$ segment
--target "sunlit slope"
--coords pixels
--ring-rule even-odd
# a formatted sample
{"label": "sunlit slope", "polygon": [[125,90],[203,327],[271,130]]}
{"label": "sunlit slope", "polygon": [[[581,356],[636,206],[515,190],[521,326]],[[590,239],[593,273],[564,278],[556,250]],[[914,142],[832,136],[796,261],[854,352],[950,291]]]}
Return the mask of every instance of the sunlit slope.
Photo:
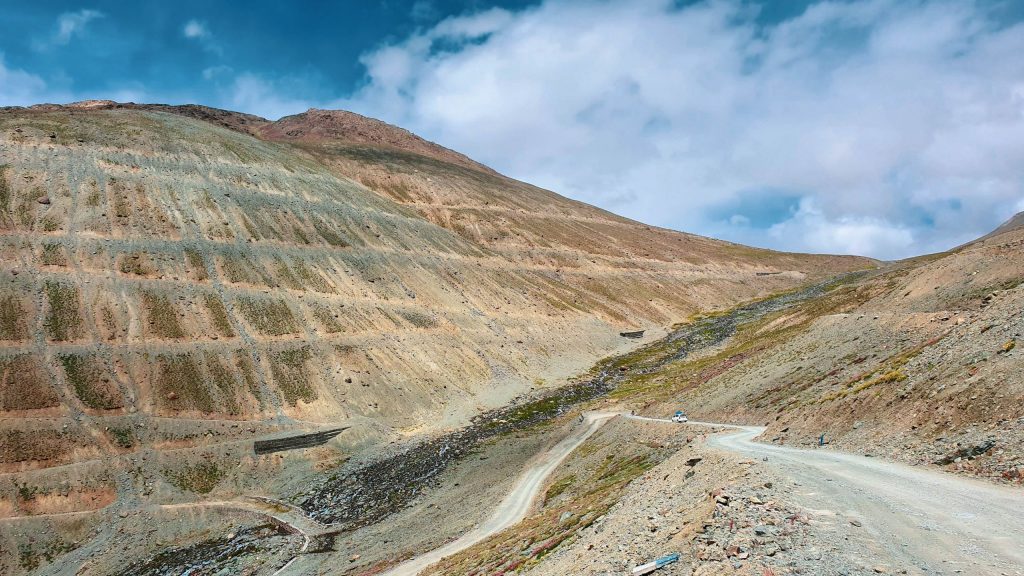
{"label": "sunlit slope", "polygon": [[[23,470],[135,451],[141,446],[187,446],[201,442],[214,421],[347,423],[368,431],[448,423],[587,366],[622,344],[616,333],[625,327],[666,325],[701,309],[715,308],[864,264],[866,260],[779,254],[646,227],[481,169],[395,148],[392,142],[374,146],[271,142],[175,111],[54,109],[0,111],[0,363],[3,377],[0,393],[1,469]],[[261,433],[260,427],[229,427],[211,432],[240,439]]]}

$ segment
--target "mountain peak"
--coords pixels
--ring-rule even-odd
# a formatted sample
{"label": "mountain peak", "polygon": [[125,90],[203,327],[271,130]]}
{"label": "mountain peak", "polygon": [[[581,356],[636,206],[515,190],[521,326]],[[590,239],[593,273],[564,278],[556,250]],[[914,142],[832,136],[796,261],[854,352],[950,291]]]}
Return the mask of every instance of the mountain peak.
{"label": "mountain peak", "polygon": [[329,144],[338,143],[391,148],[433,158],[475,170],[493,173],[493,170],[461,154],[420,137],[405,129],[346,110],[330,110],[311,108],[305,112],[284,117],[263,127],[259,135],[265,139],[313,144]]}

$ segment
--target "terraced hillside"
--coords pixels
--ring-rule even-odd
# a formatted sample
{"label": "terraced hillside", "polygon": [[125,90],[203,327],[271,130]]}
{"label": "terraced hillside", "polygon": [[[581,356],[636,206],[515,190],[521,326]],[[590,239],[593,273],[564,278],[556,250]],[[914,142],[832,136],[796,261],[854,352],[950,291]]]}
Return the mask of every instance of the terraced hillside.
{"label": "terraced hillside", "polygon": [[[394,127],[350,114],[314,111],[274,123],[250,116],[198,107],[135,106],[100,103],[0,110],[0,472],[11,481],[0,483],[0,572],[25,570],[72,550],[105,520],[137,507],[278,490],[369,446],[462,423],[483,408],[500,405],[533,388],[554,385],[627,344],[617,333],[626,328],[659,329],[701,310],[717,308],[870,264],[866,259],[782,254],[644,226],[516,181]],[[298,454],[252,455],[252,440],[342,426],[348,429],[324,447]],[[13,534],[44,534],[28,541]]]}

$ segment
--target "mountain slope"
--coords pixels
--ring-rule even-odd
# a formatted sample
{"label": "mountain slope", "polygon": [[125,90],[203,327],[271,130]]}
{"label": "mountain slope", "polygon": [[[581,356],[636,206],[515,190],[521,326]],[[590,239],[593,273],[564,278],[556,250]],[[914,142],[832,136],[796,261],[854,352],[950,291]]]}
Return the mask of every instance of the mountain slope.
{"label": "mountain slope", "polygon": [[[196,106],[90,104],[0,110],[0,470],[16,479],[0,488],[0,516],[57,523],[57,513],[84,513],[83,527],[102,519],[113,503],[123,508],[259,490],[271,492],[363,448],[461,423],[479,411],[587,368],[596,359],[630,345],[617,336],[626,327],[660,328],[702,310],[717,308],[873,263],[867,259],[783,254],[648,227],[508,178],[394,127],[345,113],[315,111],[273,123],[260,118]],[[252,457],[252,439],[318,427],[348,426],[327,448],[283,455]]]}

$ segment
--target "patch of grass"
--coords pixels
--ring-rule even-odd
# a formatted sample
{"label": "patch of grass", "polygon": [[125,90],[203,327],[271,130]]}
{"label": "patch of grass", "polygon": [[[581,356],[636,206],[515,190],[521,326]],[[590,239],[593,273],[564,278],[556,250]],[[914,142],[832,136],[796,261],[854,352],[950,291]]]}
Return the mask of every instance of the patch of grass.
{"label": "patch of grass", "polygon": [[297,226],[292,226],[293,233],[298,240],[303,244],[307,245],[311,243],[309,239],[303,230]]}
{"label": "patch of grass", "polygon": [[156,378],[156,392],[161,397],[161,402],[165,402],[173,408],[183,410],[191,408],[206,412],[213,412],[215,408],[214,400],[207,387],[199,366],[192,354],[162,354],[157,356],[158,366],[158,374]]}
{"label": "patch of grass", "polygon": [[7,179],[6,174],[9,168],[8,164],[0,164],[0,209],[5,215],[10,209],[10,203],[12,196],[12,192]]}
{"label": "patch of grass", "polygon": [[274,257],[274,266],[276,278],[286,287],[291,289],[300,290],[303,288],[301,284],[293,274],[287,263],[280,257]]}
{"label": "patch of grass", "polygon": [[545,493],[544,498],[544,504],[556,498],[568,489],[576,480],[576,476],[571,474],[557,480],[551,484]]}
{"label": "patch of grass", "polygon": [[257,377],[251,357],[244,350],[237,350],[235,353],[235,367],[239,370],[248,389],[254,398],[258,398],[262,407],[263,401],[260,389],[260,385]]}
{"label": "patch of grass", "polygon": [[164,470],[164,475],[171,484],[182,490],[200,494],[206,494],[212,491],[226,475],[226,471],[213,462],[201,462],[196,464],[183,466],[178,470]]}
{"label": "patch of grass", "polygon": [[8,294],[0,297],[0,340],[21,340],[29,338],[29,334],[26,322],[27,316],[18,298],[12,294]]}
{"label": "patch of grass", "polygon": [[214,294],[204,294],[203,302],[209,313],[215,327],[221,336],[230,337],[236,336],[231,325],[227,310],[220,299]]}
{"label": "patch of grass", "polygon": [[49,215],[45,215],[40,221],[40,226],[42,231],[47,232],[51,232],[59,230],[60,224],[56,217]]}
{"label": "patch of grass", "polygon": [[236,415],[240,413],[239,405],[236,397],[238,385],[231,371],[222,364],[217,355],[211,352],[206,352],[204,355],[206,368],[209,374],[210,380],[217,388],[220,391],[221,403],[228,414]]}
{"label": "patch of grass", "polygon": [[153,268],[148,264],[148,260],[144,254],[137,252],[124,255],[119,264],[119,270],[123,273],[141,276],[145,276],[154,272]]}
{"label": "patch of grass", "polygon": [[49,305],[47,314],[44,323],[50,338],[55,341],[70,341],[80,336],[83,328],[83,322],[79,309],[79,290],[73,285],[51,280],[47,280],[44,285],[45,291]]}
{"label": "patch of grass", "polygon": [[328,333],[335,333],[342,332],[344,328],[332,312],[328,307],[320,304],[313,304],[312,307],[313,314],[316,319]]}
{"label": "patch of grass", "polygon": [[118,218],[128,218],[131,214],[131,208],[127,196],[126,189],[115,179],[111,179],[110,186],[114,199],[114,215]]}
{"label": "patch of grass", "polygon": [[312,386],[309,377],[307,363],[311,358],[311,351],[308,345],[301,348],[274,353],[271,358],[271,369],[274,379],[288,404],[296,406],[298,401],[311,402],[317,399],[318,395]]}
{"label": "patch of grass", "polygon": [[340,235],[333,230],[324,222],[317,218],[313,218],[313,225],[317,233],[330,245],[336,247],[348,247],[349,243],[344,240]]}
{"label": "patch of grass", "polygon": [[105,375],[106,371],[98,359],[91,355],[61,354],[58,358],[64,370],[66,378],[77,396],[87,407],[101,410],[116,409],[124,406],[123,400],[116,386]]}
{"label": "patch of grass", "polygon": [[[49,408],[60,405],[59,398],[51,385],[50,380],[39,360],[33,354],[19,354],[11,357],[0,357],[0,411],[27,410]],[[4,460],[6,450],[0,449],[0,461]],[[4,445],[0,438],[0,447]]]}
{"label": "patch of grass", "polygon": [[399,309],[395,312],[404,319],[418,328],[431,328],[436,326],[437,324],[436,320],[431,316],[418,311],[406,310]]}
{"label": "patch of grass", "polygon": [[299,328],[292,313],[285,302],[280,300],[264,300],[247,297],[240,297],[237,301],[237,305],[248,322],[262,334],[277,336],[297,332]]}
{"label": "patch of grass", "polygon": [[57,243],[47,243],[42,246],[41,261],[43,265],[60,266],[67,266],[67,261],[62,244]]}
{"label": "patch of grass", "polygon": [[136,444],[136,439],[132,430],[131,427],[120,427],[112,426],[106,430],[116,446],[126,449],[131,448]]}
{"label": "patch of grass", "polygon": [[148,291],[142,291],[141,295],[144,308],[146,309],[149,325],[154,334],[163,338],[184,338],[186,334],[178,319],[178,312],[167,296],[158,294]]}
{"label": "patch of grass", "polygon": [[196,280],[203,281],[208,279],[205,260],[201,254],[196,249],[186,248],[184,252],[187,262],[195,274]]}
{"label": "patch of grass", "polygon": [[294,263],[295,272],[299,279],[305,282],[307,286],[318,292],[325,293],[335,293],[333,289],[327,282],[322,275],[314,271],[307,266],[305,262],[298,260]]}

